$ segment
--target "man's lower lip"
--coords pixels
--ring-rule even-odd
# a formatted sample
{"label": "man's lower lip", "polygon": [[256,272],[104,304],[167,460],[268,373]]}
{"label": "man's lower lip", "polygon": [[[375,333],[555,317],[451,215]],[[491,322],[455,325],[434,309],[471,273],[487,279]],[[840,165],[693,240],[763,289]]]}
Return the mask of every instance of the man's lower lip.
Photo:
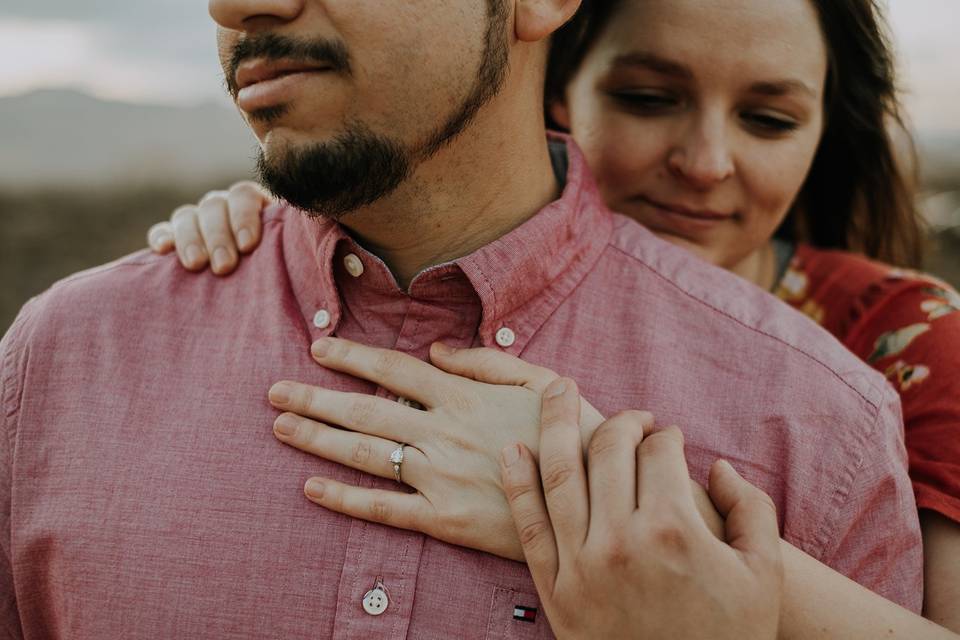
{"label": "man's lower lip", "polygon": [[240,109],[249,113],[281,105],[289,101],[292,95],[305,81],[328,72],[323,70],[292,73],[269,80],[259,82],[241,89],[237,95],[237,104]]}

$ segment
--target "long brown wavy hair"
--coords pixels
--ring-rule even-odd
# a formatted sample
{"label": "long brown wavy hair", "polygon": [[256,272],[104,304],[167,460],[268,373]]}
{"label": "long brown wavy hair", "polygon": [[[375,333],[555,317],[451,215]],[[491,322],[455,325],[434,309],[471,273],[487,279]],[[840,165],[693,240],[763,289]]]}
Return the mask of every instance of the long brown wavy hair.
{"label": "long brown wavy hair", "polygon": [[[821,248],[859,251],[870,257],[900,266],[917,267],[921,265],[925,232],[915,204],[916,162],[913,145],[903,124],[897,94],[894,59],[882,13],[874,0],[810,0],[817,10],[828,51],[828,71],[824,107],[826,125],[809,174],[787,218],[776,235],[805,242]],[[578,14],[553,37],[548,68],[545,94],[547,105],[565,99],[566,87],[620,5],[626,0],[584,0]],[[906,143],[898,154],[890,133],[901,133]]]}

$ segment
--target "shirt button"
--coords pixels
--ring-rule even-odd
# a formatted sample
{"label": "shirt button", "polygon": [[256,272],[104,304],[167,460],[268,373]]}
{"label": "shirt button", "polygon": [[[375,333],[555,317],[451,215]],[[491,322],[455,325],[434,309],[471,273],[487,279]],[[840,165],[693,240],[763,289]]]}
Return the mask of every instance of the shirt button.
{"label": "shirt button", "polygon": [[331,323],[331,314],[326,310],[320,310],[316,312],[313,321],[315,326],[319,329],[325,329],[329,327]]}
{"label": "shirt button", "polygon": [[344,265],[348,273],[352,276],[356,278],[360,277],[364,272],[364,266],[359,257],[351,253],[344,256]]}
{"label": "shirt button", "polygon": [[379,616],[385,612],[389,603],[388,596],[382,588],[378,587],[367,592],[363,599],[363,607],[366,613],[373,616]]}
{"label": "shirt button", "polygon": [[495,338],[498,345],[504,348],[509,348],[516,342],[516,336],[514,331],[507,327],[502,327],[496,334]]}

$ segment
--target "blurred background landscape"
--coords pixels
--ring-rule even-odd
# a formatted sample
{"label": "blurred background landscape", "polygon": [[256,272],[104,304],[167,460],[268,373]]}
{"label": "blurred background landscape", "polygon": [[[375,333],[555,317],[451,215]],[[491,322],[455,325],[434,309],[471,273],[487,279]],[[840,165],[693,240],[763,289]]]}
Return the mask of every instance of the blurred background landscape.
{"label": "blurred background landscape", "polygon": [[[202,194],[250,175],[256,144],[224,94],[214,46],[214,31],[204,3],[196,0],[166,0],[162,3],[131,3],[126,0],[46,0],[42,3],[12,3],[0,8],[0,283],[0,333],[4,332],[24,302],[68,274],[118,258],[143,247],[148,226],[169,216],[175,205],[196,201]],[[958,0],[888,0],[888,11],[899,55],[906,110],[919,144],[923,184],[920,201],[932,231],[927,268],[960,287],[960,64]]]}

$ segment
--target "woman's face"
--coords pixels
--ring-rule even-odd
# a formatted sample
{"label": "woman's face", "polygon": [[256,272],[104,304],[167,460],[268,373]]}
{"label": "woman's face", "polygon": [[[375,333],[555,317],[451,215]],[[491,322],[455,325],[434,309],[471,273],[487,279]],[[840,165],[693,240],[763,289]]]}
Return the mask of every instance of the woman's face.
{"label": "woman's face", "polygon": [[639,221],[660,236],[688,248],[706,260],[736,272],[749,271],[788,212],[809,171],[823,128],[823,96],[827,71],[827,52],[814,6],[807,0],[625,0],[589,53],[567,89],[566,103],[552,106],[553,117],[569,128],[584,152],[609,207]]}

